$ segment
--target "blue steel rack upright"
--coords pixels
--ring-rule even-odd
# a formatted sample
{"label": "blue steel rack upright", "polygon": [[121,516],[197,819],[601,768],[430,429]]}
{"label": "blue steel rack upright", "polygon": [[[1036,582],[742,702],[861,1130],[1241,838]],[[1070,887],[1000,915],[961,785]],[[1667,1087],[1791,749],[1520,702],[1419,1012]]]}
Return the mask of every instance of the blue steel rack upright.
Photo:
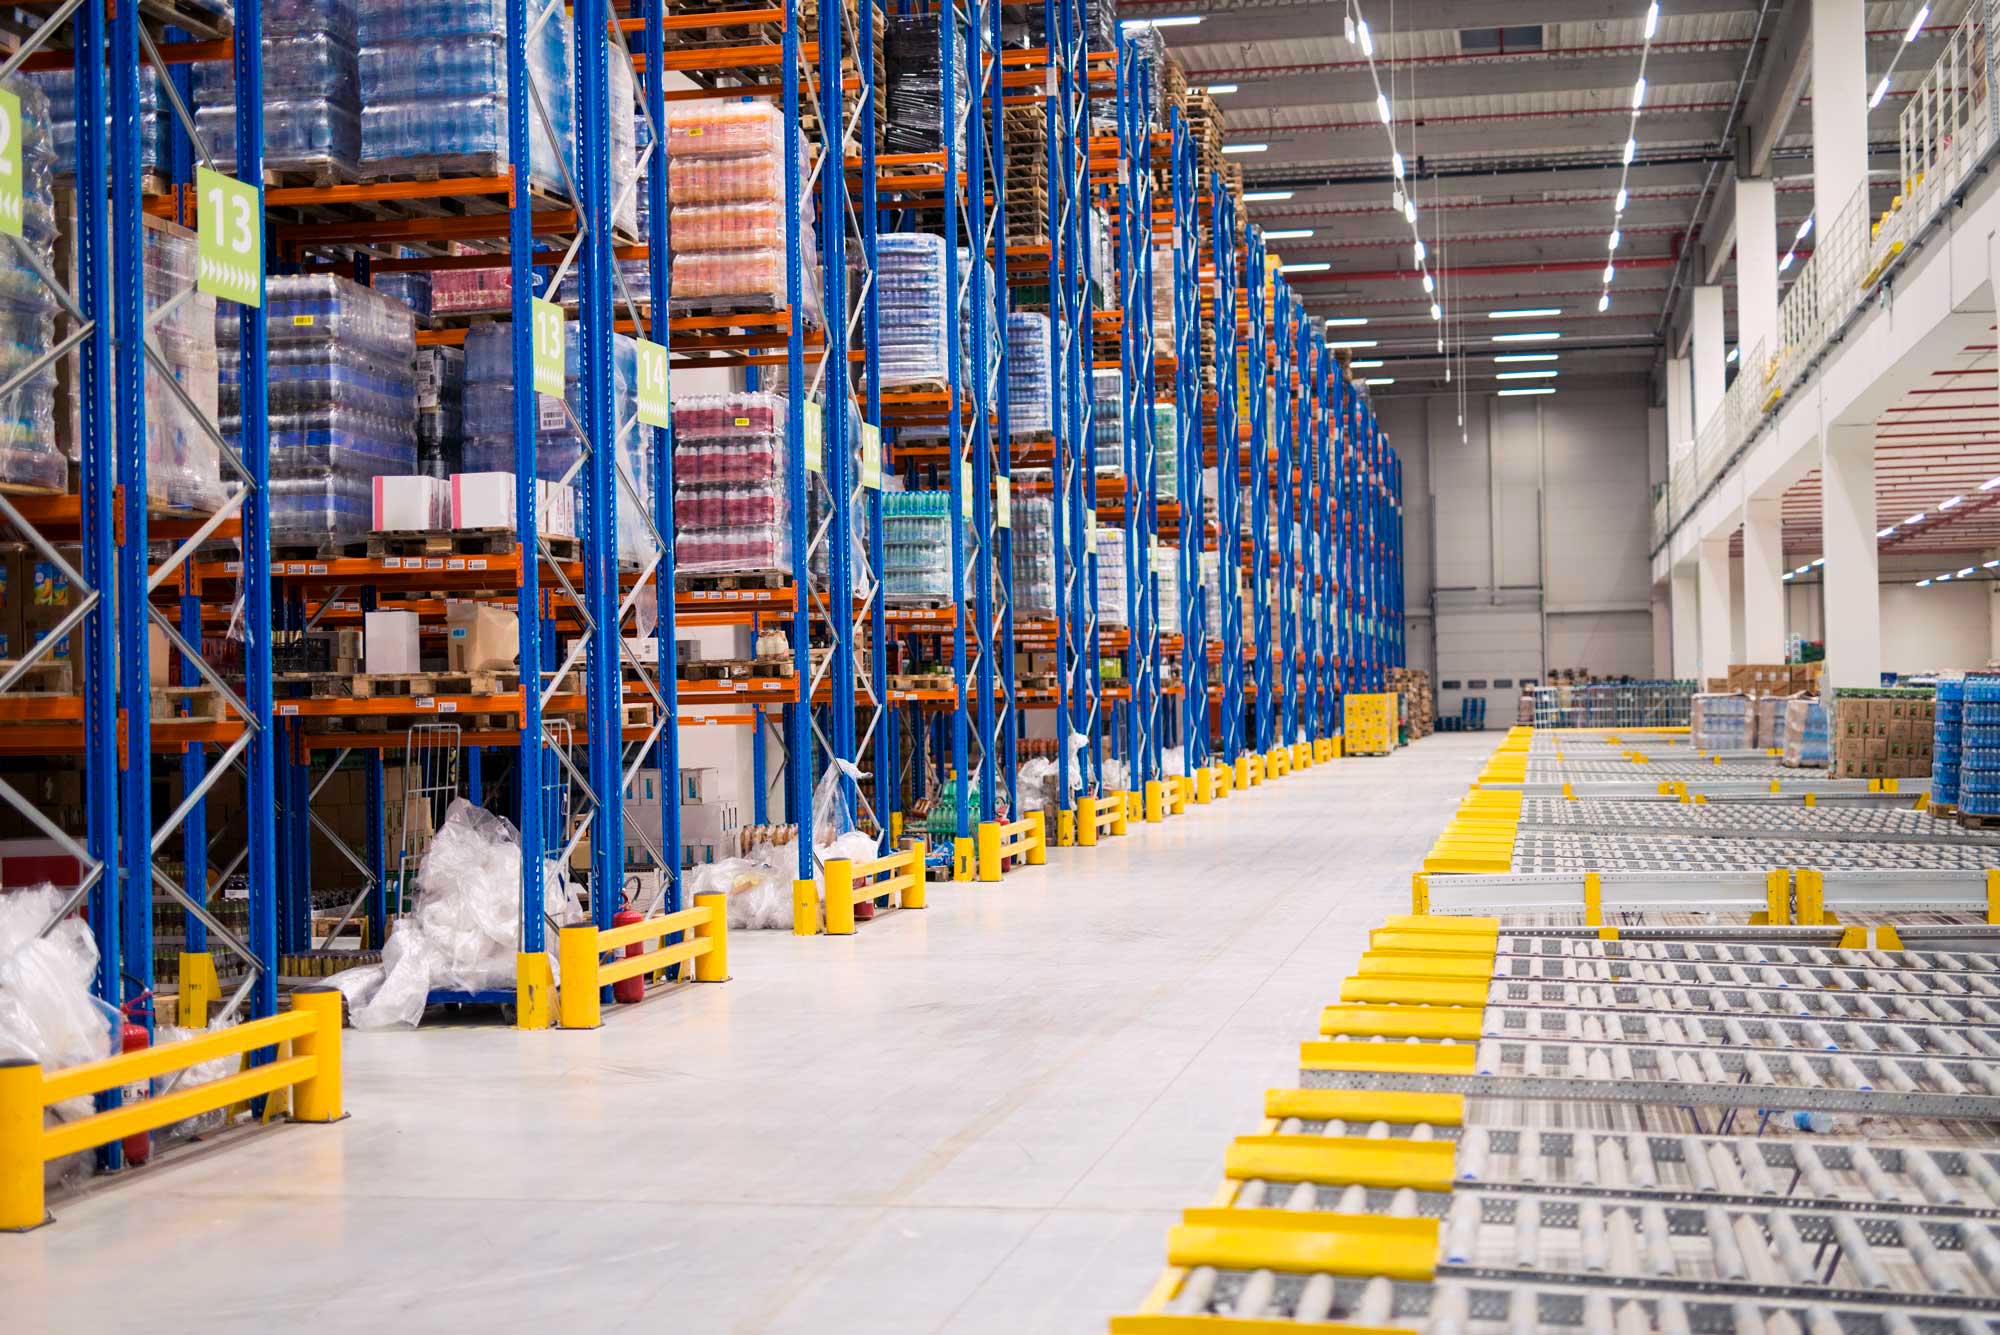
{"label": "blue steel rack upright", "polygon": [[1176,408],[1177,490],[1181,512],[1180,583],[1179,594],[1183,636],[1182,734],[1185,775],[1195,782],[1197,795],[1207,791],[1198,775],[1209,767],[1211,734],[1207,666],[1208,635],[1204,562],[1206,528],[1203,489],[1205,449],[1202,429],[1200,255],[1196,150],[1183,110],[1175,105],[1168,110],[1174,271],[1174,379]]}
{"label": "blue steel rack upright", "polygon": [[1152,795],[1145,810],[1158,812],[1161,756],[1161,649],[1153,555],[1158,539],[1158,471],[1152,400],[1152,300],[1153,224],[1150,162],[1152,67],[1122,33],[1118,37],[1117,94],[1121,187],[1118,193],[1121,312],[1120,358],[1122,461],[1125,487],[1122,511],[1131,698],[1125,709],[1125,739],[1131,790]]}
{"label": "blue steel rack upright", "polygon": [[1211,200],[1210,240],[1214,273],[1213,315],[1216,346],[1217,540],[1220,673],[1218,746],[1220,763],[1233,769],[1237,786],[1248,786],[1249,766],[1243,751],[1243,641],[1240,599],[1243,540],[1239,507],[1242,446],[1238,415],[1237,344],[1239,305],[1237,298],[1238,239],[1234,203],[1219,174],[1209,173]]}
{"label": "blue steel rack upright", "polygon": [[[1252,225],[1245,227],[1244,278],[1248,324],[1247,348],[1250,426],[1249,474],[1251,491],[1248,542],[1251,566],[1252,623],[1249,636],[1252,655],[1253,735],[1249,744],[1267,763],[1274,746],[1271,652],[1269,489],[1272,464],[1270,347],[1274,308],[1286,308],[1282,285],[1275,285],[1268,269],[1262,228]],[[1279,399],[1289,392],[1280,379]],[[1282,329],[1286,316],[1278,313],[1276,323]]]}

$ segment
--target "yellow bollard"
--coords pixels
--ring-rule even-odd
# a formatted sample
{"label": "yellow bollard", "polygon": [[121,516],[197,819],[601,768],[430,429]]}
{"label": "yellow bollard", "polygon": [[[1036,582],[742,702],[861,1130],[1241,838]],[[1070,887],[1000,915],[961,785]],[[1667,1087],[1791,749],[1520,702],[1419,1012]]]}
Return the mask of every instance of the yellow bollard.
{"label": "yellow bollard", "polygon": [[1163,786],[1159,780],[1146,780],[1144,784],[1143,797],[1143,819],[1148,823],[1159,823],[1165,819],[1165,808]]}
{"label": "yellow bollard", "polygon": [[597,981],[599,956],[597,927],[592,922],[563,926],[559,932],[559,955],[561,974],[557,1012],[560,1026],[566,1029],[598,1028],[601,1022],[600,991]]}
{"label": "yellow bollard", "polygon": [[728,956],[728,896],[720,891],[694,895],[694,905],[710,909],[709,921],[693,929],[692,936],[698,939],[708,939],[712,944],[708,952],[693,961],[693,977],[696,982],[725,982],[729,979]]}
{"label": "yellow bollard", "polygon": [[[317,1021],[312,1031],[291,1041],[292,1054],[296,1057],[310,1056],[317,1062],[314,1077],[300,1082],[292,1090],[292,1121],[326,1123],[343,1120],[342,1013],[343,997],[338,990],[330,986],[314,986],[292,992],[292,1009],[312,1013]],[[541,1005],[545,1014],[547,993],[542,993]],[[546,954],[538,955],[546,972]]]}
{"label": "yellow bollard", "polygon": [[1001,840],[999,823],[989,821],[980,823],[976,828],[977,851],[977,879],[982,882],[998,882],[1002,876]]}
{"label": "yellow bollard", "polygon": [[1214,781],[1212,772],[1205,767],[1196,771],[1193,777],[1193,800],[1198,805],[1210,804],[1214,797]]}
{"label": "yellow bollard", "polygon": [[908,845],[913,854],[912,884],[903,890],[898,902],[900,909],[922,909],[927,907],[927,848],[924,840],[912,839]]}
{"label": "yellow bollard", "polygon": [[824,881],[825,931],[829,934],[852,934],[855,930],[854,905],[855,901],[853,865],[850,859],[828,859],[824,865]]}
{"label": "yellow bollard", "polygon": [[1247,789],[1251,783],[1251,774],[1248,756],[1239,754],[1236,758],[1233,766],[1234,786],[1238,788]]}
{"label": "yellow bollard", "polygon": [[1062,809],[1057,812],[1056,841],[1057,847],[1071,847],[1077,845],[1077,822],[1075,813],[1067,809]]}
{"label": "yellow bollard", "polygon": [[954,881],[965,882],[973,880],[975,876],[975,842],[973,838],[954,836]]}
{"label": "yellow bollard", "polygon": [[1078,845],[1086,847],[1096,846],[1098,839],[1096,812],[1097,799],[1088,795],[1079,797],[1075,820]]}
{"label": "yellow bollard", "polygon": [[1046,853],[1046,835],[1044,813],[1038,811],[1027,814],[1033,825],[1032,841],[1027,850],[1026,861],[1028,865],[1045,865],[1047,860]]}
{"label": "yellow bollard", "polygon": [[183,951],[180,955],[178,1022],[182,1027],[204,1029],[208,1026],[211,1006],[220,1000],[220,985],[212,954],[206,951],[197,952]]}
{"label": "yellow bollard", "polygon": [[800,879],[794,881],[794,932],[798,935],[817,935],[820,929],[820,910],[818,888],[812,879]]}
{"label": "yellow bollard", "polygon": [[0,1232],[21,1232],[38,1228],[49,1222],[44,1193],[44,1164],[40,1149],[44,1132],[41,1066],[22,1060],[0,1060]]}
{"label": "yellow bollard", "polygon": [[553,1019],[553,1005],[555,996],[554,975],[546,951],[518,953],[516,971],[516,1027],[523,1029],[544,1029],[550,1027]]}

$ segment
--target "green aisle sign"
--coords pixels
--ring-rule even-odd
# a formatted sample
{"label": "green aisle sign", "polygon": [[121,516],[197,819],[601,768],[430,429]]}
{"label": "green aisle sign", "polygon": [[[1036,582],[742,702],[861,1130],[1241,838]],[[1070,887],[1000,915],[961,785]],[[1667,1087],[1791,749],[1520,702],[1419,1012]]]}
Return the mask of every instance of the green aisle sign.
{"label": "green aisle sign", "polygon": [[531,299],[532,361],[533,387],[537,392],[560,399],[564,397],[566,385],[565,350],[565,320],[563,311],[556,303],[540,299]]}
{"label": "green aisle sign", "polygon": [[23,235],[24,207],[23,156],[21,147],[22,133],[19,95],[13,92],[0,91],[0,232],[19,237]]}
{"label": "green aisle sign", "polygon": [[244,305],[261,306],[262,293],[262,219],[256,187],[203,167],[196,168],[199,206],[197,291]]}
{"label": "green aisle sign", "polygon": [[861,471],[860,480],[862,487],[880,491],[882,484],[881,430],[879,426],[864,422],[861,426]]}
{"label": "green aisle sign", "polygon": [[637,356],[637,415],[641,424],[662,428],[670,426],[668,358],[666,346],[642,339],[635,341]]}

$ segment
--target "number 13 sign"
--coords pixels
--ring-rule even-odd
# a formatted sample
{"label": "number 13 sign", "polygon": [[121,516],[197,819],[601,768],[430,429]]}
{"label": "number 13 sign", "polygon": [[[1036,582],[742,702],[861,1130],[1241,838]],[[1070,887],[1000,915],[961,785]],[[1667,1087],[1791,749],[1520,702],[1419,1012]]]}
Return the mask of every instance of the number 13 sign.
{"label": "number 13 sign", "polygon": [[262,220],[257,189],[220,173],[198,166],[197,173],[199,208],[197,291],[249,306],[261,306],[263,265]]}

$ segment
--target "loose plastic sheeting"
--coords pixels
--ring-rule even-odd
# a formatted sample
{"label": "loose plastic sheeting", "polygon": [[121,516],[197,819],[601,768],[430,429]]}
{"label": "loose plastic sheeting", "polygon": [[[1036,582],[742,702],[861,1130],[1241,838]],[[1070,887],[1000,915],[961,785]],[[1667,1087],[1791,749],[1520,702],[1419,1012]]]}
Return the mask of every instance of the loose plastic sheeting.
{"label": "loose plastic sheeting", "polygon": [[730,858],[696,868],[690,875],[687,886],[689,897],[707,893],[727,894],[727,923],[731,930],[790,930],[793,925],[792,878],[775,863],[780,851],[763,844],[747,857]]}
{"label": "loose plastic sheeting", "polygon": [[[92,987],[100,955],[86,922],[79,914],[66,917],[46,937],[38,934],[61,906],[65,894],[47,885],[0,894],[0,1061],[30,1061],[52,1071],[111,1056],[112,1011],[94,996]],[[55,1110],[60,1121],[90,1115],[93,1101],[87,1095],[58,1104]]]}
{"label": "loose plastic sheeting", "polygon": [[[338,974],[337,982],[349,999],[356,1029],[419,1024],[432,990],[471,991],[513,988],[520,931],[521,853],[516,829],[509,821],[459,798],[451,805],[419,869],[415,910],[398,920],[384,948],[382,965]],[[581,906],[567,886],[558,863],[545,863],[543,910],[562,922],[581,916]],[[553,968],[557,946],[555,932],[544,936]]]}

